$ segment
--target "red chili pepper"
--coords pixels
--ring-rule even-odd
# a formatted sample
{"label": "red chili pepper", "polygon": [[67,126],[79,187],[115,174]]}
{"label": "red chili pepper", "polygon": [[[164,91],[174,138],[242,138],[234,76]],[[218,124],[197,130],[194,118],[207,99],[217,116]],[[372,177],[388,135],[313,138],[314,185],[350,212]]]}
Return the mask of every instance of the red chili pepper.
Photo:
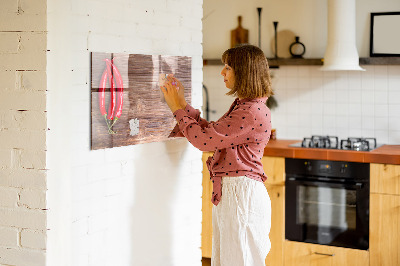
{"label": "red chili pepper", "polygon": [[[109,134],[115,134],[112,128],[115,123],[120,117],[122,113],[123,101],[123,81],[120,73],[117,67],[109,59],[105,59],[106,64],[106,68],[103,73],[100,81],[99,90],[99,103],[101,115],[104,117],[107,125]],[[108,115],[107,114],[105,106],[105,89],[109,80],[110,82],[110,102],[109,106]],[[117,106],[115,109],[116,101],[116,93],[115,89],[117,89],[118,99]],[[114,116],[114,114],[116,108],[116,112]]]}
{"label": "red chili pepper", "polygon": [[118,92],[118,100],[116,109],[115,120],[116,120],[120,117],[122,113],[123,101],[123,81],[120,73],[117,67],[113,64],[112,63],[112,68],[115,75],[117,92]]}
{"label": "red chili pepper", "polygon": [[110,60],[106,59],[107,70],[107,74],[110,82],[110,102],[107,119],[109,120],[113,120],[116,100],[115,83],[114,78],[112,74],[111,70],[112,62],[111,64]]}
{"label": "red chili pepper", "polygon": [[106,117],[107,113],[105,107],[105,88],[107,84],[107,74],[106,69],[103,73],[100,81],[99,90],[98,96],[99,100],[100,111],[102,116]]}

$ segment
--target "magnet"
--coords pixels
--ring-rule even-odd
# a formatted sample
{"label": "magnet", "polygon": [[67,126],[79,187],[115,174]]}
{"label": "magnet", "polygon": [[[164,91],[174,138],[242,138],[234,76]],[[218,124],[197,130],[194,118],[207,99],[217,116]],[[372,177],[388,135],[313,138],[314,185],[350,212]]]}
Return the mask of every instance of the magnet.
{"label": "magnet", "polygon": [[134,118],[136,119],[132,119],[129,121],[130,127],[130,135],[133,136],[138,135],[139,133],[139,119],[138,119]]}

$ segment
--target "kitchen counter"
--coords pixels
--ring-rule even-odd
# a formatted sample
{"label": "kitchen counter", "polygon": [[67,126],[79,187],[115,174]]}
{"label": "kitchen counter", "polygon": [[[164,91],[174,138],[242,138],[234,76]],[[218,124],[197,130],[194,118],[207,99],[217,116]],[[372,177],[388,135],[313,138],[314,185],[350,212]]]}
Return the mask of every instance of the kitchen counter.
{"label": "kitchen counter", "polygon": [[302,141],[300,140],[270,140],[264,151],[264,156],[269,156],[291,158],[311,159],[322,160],[346,161],[351,162],[377,163],[390,164],[395,164],[400,165],[400,145],[383,145],[369,152],[363,151],[342,150],[330,149],[291,147],[289,145]]}

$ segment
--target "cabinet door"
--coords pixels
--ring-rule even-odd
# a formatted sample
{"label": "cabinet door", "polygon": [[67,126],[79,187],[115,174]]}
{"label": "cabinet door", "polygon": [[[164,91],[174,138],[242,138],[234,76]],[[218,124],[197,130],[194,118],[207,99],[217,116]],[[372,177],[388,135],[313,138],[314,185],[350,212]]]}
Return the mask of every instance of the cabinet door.
{"label": "cabinet door", "polygon": [[210,175],[207,167],[206,162],[209,156],[212,156],[213,153],[209,152],[205,152],[202,157],[203,165],[203,179],[202,184],[203,188],[202,197],[202,241],[201,239],[202,245],[202,257],[211,258],[212,250],[212,205],[211,201],[212,191],[212,184],[210,181]]}
{"label": "cabinet door", "polygon": [[284,236],[285,231],[284,222],[285,213],[284,211],[285,201],[284,186],[277,186],[265,184],[271,201],[271,205],[272,209],[271,214],[271,230],[269,236],[271,243],[271,249],[266,258],[266,266],[276,266],[283,265]]}
{"label": "cabinet door", "polygon": [[368,251],[336,247],[312,244],[289,241],[285,241],[285,266],[365,266],[369,265],[369,255]]}
{"label": "cabinet door", "polygon": [[400,195],[400,165],[380,164],[370,164],[370,189],[371,193],[379,193],[396,195]]}
{"label": "cabinet door", "polygon": [[284,185],[285,183],[285,158],[281,157],[276,157],[264,156],[262,159],[263,168],[268,178],[267,179],[265,183],[267,184],[280,185]]}
{"label": "cabinet door", "polygon": [[400,265],[400,196],[377,194],[371,194],[370,199],[370,254],[371,266],[389,266]]}

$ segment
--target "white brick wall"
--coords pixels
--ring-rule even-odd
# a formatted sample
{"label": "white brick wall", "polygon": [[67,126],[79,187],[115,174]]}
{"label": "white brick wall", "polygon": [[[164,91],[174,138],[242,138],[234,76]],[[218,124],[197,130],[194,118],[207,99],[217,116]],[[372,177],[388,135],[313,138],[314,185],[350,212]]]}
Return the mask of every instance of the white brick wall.
{"label": "white brick wall", "polygon": [[81,265],[116,265],[120,266],[141,265],[201,265],[201,157],[201,153],[189,145],[185,139],[90,151],[90,52],[114,52],[192,56],[192,84],[193,106],[201,107],[202,59],[202,0],[152,0],[148,1],[130,0],[106,1],[71,0],[67,1],[48,1],[48,58],[47,78],[48,96],[47,101],[48,117],[47,148],[48,188],[47,199],[48,217],[47,264],[60,266]]}
{"label": "white brick wall", "polygon": [[45,265],[46,233],[47,218],[46,207],[46,125],[46,44],[47,40],[46,27],[46,1],[20,1],[6,0],[0,2],[0,81],[0,145],[0,265]]}

